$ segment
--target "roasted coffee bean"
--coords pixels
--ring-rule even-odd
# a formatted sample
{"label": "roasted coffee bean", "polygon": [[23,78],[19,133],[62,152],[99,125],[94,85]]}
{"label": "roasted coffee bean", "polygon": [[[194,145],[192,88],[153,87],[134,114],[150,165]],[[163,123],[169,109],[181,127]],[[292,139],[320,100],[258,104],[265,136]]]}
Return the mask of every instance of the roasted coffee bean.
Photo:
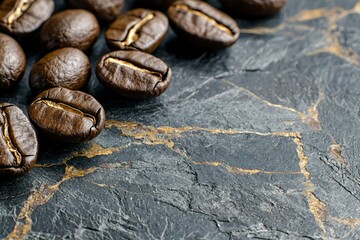
{"label": "roasted coffee bean", "polygon": [[38,143],[36,134],[30,122],[23,112],[16,106],[10,103],[0,103],[0,123],[1,127],[0,134],[0,151],[1,155],[0,160],[0,179],[4,180],[10,177],[15,177],[23,175],[31,169],[37,160],[38,150]]}
{"label": "roasted coffee bean", "polygon": [[32,121],[41,134],[54,140],[71,143],[77,143],[87,141],[96,137],[103,130],[105,122],[105,113],[103,108],[99,102],[92,96],[83,92],[58,87],[56,88],[48,89],[39,94],[31,104],[29,110],[29,116]]}
{"label": "roasted coffee bean", "polygon": [[26,68],[26,58],[24,53],[20,45],[12,38],[4,34],[0,33],[0,90],[6,90],[11,88],[15,86],[22,78],[25,72]]}
{"label": "roasted coffee bean", "polygon": [[100,32],[100,28],[96,18],[93,14],[85,10],[66,10],[58,13],[52,16],[44,25],[41,31],[41,40],[44,45],[49,49],[54,49],[58,48],[71,47],[77,48],[84,51],[91,47],[98,37]]}
{"label": "roasted coffee bean", "polygon": [[138,51],[115,51],[103,56],[97,65],[96,72],[98,79],[107,87],[123,96],[134,98],[149,98],[161,95],[169,86],[171,82],[172,74],[171,69],[161,60],[149,54]]}
{"label": "roasted coffee bean", "polygon": [[161,43],[165,37],[168,29],[168,20],[165,15],[158,11],[143,9],[134,9],[119,17],[110,26],[105,35],[108,46],[113,50],[126,49],[138,50],[150,53],[156,49]]}
{"label": "roasted coffee bean", "polygon": [[205,48],[215,49],[228,47],[236,42],[239,36],[240,31],[234,19],[204,2],[196,0],[174,0],[171,4],[167,12],[171,25],[176,33],[185,40],[190,43]]}
{"label": "roasted coffee bean", "polygon": [[96,137],[103,130],[105,122],[105,112],[101,104],[92,96],[83,92],[58,87],[56,88],[48,89],[39,94],[31,104],[29,110],[29,115],[34,124],[41,133],[54,140],[72,143],[77,143],[90,140]]}
{"label": "roasted coffee bean", "polygon": [[105,21],[112,21],[116,16],[120,14],[122,9],[123,9],[124,4],[124,0],[67,0],[67,2],[71,7],[85,9],[95,14],[96,15],[98,19]]}
{"label": "roasted coffee bean", "polygon": [[35,92],[39,92],[39,91],[54,87],[63,87],[75,90],[80,89],[85,86],[91,75],[91,68],[89,59],[82,51],[74,48],[61,48],[50,53],[37,62],[32,68],[29,79],[29,87]]}
{"label": "roasted coffee bean", "polygon": [[23,36],[33,32],[39,28],[51,15],[53,12],[55,5],[54,0],[4,0],[0,5],[0,26],[2,30],[13,35],[18,36]]}
{"label": "roasted coffee bean", "polygon": [[220,0],[220,1],[226,8],[230,9],[230,11],[246,16],[259,16],[257,17],[273,15],[279,12],[286,4],[287,0]]}

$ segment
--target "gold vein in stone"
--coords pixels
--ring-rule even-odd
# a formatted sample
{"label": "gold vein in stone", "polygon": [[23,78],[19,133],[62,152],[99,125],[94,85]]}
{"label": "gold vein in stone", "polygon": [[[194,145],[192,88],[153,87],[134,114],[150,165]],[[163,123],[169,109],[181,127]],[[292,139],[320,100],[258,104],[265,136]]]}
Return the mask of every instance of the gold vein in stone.
{"label": "gold vein in stone", "polygon": [[297,132],[260,132],[243,130],[227,129],[216,129],[206,128],[191,126],[176,127],[162,126],[157,128],[153,126],[148,126],[144,125],[134,122],[123,122],[115,120],[107,120],[106,123],[106,128],[116,127],[117,129],[121,130],[122,134],[142,141],[142,143],[149,145],[165,145],[172,150],[176,144],[171,140],[179,137],[183,134],[189,132],[195,132],[200,131],[207,132],[213,134],[225,134],[229,135],[248,134],[252,134],[262,136],[275,136],[292,137],[296,137],[300,134]]}
{"label": "gold vein in stone", "polygon": [[319,118],[319,114],[318,107],[323,100],[325,99],[325,95],[323,90],[319,90],[319,98],[311,105],[307,111],[308,112],[301,112],[297,110],[294,108],[289,107],[279,104],[275,104],[257,95],[253,92],[230,81],[223,79],[222,80],[222,81],[236,88],[240,91],[244,92],[249,95],[257,99],[267,105],[271,107],[277,108],[292,112],[298,114],[299,117],[302,122],[308,125],[314,129],[319,131],[322,130]]}
{"label": "gold vein in stone", "polygon": [[86,117],[91,119],[91,121],[95,123],[96,121],[95,117],[89,114],[85,113],[80,110],[66,104],[62,103],[58,103],[48,100],[40,100],[36,103],[42,103],[50,107],[51,107],[73,113],[77,115],[79,115],[83,117]]}
{"label": "gold vein in stone", "polygon": [[232,82],[228,80],[224,79],[222,79],[222,81],[236,88],[240,91],[244,92],[249,95],[259,100],[267,105],[271,107],[277,108],[292,112],[298,114],[300,114],[301,113],[294,108],[289,107],[279,104],[275,104],[257,95],[251,91]]}
{"label": "gold vein in stone", "polygon": [[119,151],[124,148],[115,149],[111,148],[108,152],[105,148],[95,144],[89,150],[90,154],[86,156],[85,152],[77,152],[71,157],[64,159],[63,163],[65,166],[65,171],[61,180],[58,182],[52,185],[45,184],[41,185],[39,189],[32,192],[32,193],[25,202],[24,205],[20,211],[13,230],[5,239],[8,240],[21,239],[25,239],[31,233],[32,229],[33,221],[31,218],[32,213],[39,207],[47,203],[55,194],[60,188],[62,184],[73,179],[80,178],[93,173],[98,170],[104,169],[127,168],[131,166],[131,162],[111,163],[105,163],[99,166],[92,167],[87,169],[77,169],[76,167],[68,165],[67,162],[75,157],[84,156],[88,158],[90,157],[102,155],[107,155],[111,152]]}
{"label": "gold vein in stone", "polygon": [[8,17],[7,20],[7,24],[9,28],[10,28],[13,23],[22,16],[22,15],[30,6],[32,1],[30,0],[21,0],[17,3],[16,7],[13,11]]}
{"label": "gold vein in stone", "polygon": [[305,113],[299,113],[301,121],[304,123],[305,123],[314,129],[319,131],[322,130],[321,124],[320,124],[318,107],[320,103],[324,100],[325,96],[323,91],[321,90],[320,89],[319,96],[319,97],[316,102],[313,103]]}
{"label": "gold vein in stone", "polygon": [[3,134],[7,145],[11,153],[14,155],[16,163],[16,166],[18,166],[21,164],[22,156],[18,150],[17,149],[12,142],[11,138],[9,135],[9,128],[8,119],[6,114],[3,110],[2,112],[2,115],[4,120],[3,129]]}
{"label": "gold vein in stone", "polygon": [[115,58],[110,57],[105,60],[106,63],[111,63],[126,67],[132,69],[136,71],[140,71],[145,73],[150,74],[159,78],[162,79],[162,74],[158,72],[147,70],[149,69],[142,68],[135,65],[129,62]]}
{"label": "gold vein in stone", "polygon": [[139,29],[152,19],[154,18],[154,14],[150,13],[149,13],[131,28],[129,31],[125,41],[124,41],[120,43],[126,46],[128,46],[130,45],[138,39],[138,35],[137,33]]}
{"label": "gold vein in stone", "polygon": [[301,135],[294,138],[294,142],[297,146],[296,150],[298,155],[299,161],[300,172],[302,173],[305,178],[304,189],[304,194],[307,200],[309,207],[310,211],[314,217],[317,224],[321,229],[323,231],[323,235],[324,239],[327,239],[326,221],[329,216],[327,204],[320,200],[315,194],[315,186],[311,179],[311,174],[307,168],[309,163],[309,157],[305,155],[304,145],[302,141]]}
{"label": "gold vein in stone", "polygon": [[347,162],[346,160],[342,154],[342,150],[343,146],[340,144],[335,143],[331,144],[330,148],[330,152],[334,157],[334,158],[342,164],[346,164]]}
{"label": "gold vein in stone", "polygon": [[294,175],[301,174],[301,172],[283,172],[267,171],[259,169],[246,169],[238,167],[231,166],[222,162],[199,162],[193,161],[191,162],[195,165],[205,165],[217,167],[224,167],[228,172],[236,174],[245,175],[253,175],[263,173],[261,174],[272,175]]}
{"label": "gold vein in stone", "polygon": [[220,23],[213,18],[212,18],[200,11],[192,9],[187,6],[182,4],[177,4],[179,5],[175,5],[175,9],[179,9],[183,10],[188,11],[196,15],[204,18],[209,22],[213,24],[223,31],[229,34],[230,35],[234,35],[232,31],[226,26],[225,25]]}
{"label": "gold vein in stone", "polygon": [[[286,20],[286,22],[274,28],[264,28],[242,29],[242,32],[247,33],[260,35],[267,34],[272,34],[277,32],[285,28],[285,26],[290,25],[292,29],[295,27],[301,27],[300,23],[306,22],[322,18],[326,19],[329,25],[325,31],[322,31],[323,34],[328,43],[324,47],[315,50],[307,54],[307,55],[311,56],[323,53],[331,54],[337,56],[342,59],[357,66],[360,66],[360,56],[352,49],[348,46],[344,46],[340,43],[338,35],[338,29],[337,22],[342,19],[352,14],[360,14],[360,3],[356,3],[353,8],[349,9],[345,9],[341,7],[336,7],[328,9],[326,8],[313,9],[309,10],[304,10],[300,12],[295,16]],[[306,28],[312,28],[309,26],[303,26]]]}

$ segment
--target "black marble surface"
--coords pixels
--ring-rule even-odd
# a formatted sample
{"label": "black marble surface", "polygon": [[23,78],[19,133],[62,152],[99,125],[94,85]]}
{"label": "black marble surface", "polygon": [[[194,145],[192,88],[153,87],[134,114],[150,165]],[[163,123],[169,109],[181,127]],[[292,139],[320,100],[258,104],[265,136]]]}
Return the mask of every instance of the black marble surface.
{"label": "black marble surface", "polygon": [[[355,0],[290,0],[282,13],[270,19],[248,20],[237,19],[242,31],[239,41],[231,48],[217,52],[203,52],[183,43],[170,31],[166,40],[154,54],[170,64],[174,74],[173,83],[165,94],[158,98],[149,100],[134,100],[122,99],[107,91],[99,84],[94,74],[86,90],[95,96],[106,108],[108,118],[105,131],[96,139],[81,145],[65,145],[41,140],[41,153],[36,167],[24,177],[0,184],[0,238],[15,239],[293,239],[360,239],[360,136],[360,2]],[[30,68],[44,52],[38,38],[23,43],[28,57],[27,73],[19,87],[14,92],[1,95],[0,100],[17,103],[25,112],[32,97],[27,84]],[[109,52],[102,35],[89,54],[94,66],[102,54]],[[58,10],[65,6],[58,0]],[[127,8],[131,7],[134,1],[127,1]],[[216,1],[209,2],[219,7]]]}

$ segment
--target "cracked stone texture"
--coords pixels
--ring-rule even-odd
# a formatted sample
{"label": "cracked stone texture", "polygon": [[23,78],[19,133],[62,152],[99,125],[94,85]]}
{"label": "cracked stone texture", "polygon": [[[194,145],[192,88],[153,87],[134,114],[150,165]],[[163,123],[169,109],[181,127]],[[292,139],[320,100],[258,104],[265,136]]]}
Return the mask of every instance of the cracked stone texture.
{"label": "cracked stone texture", "polygon": [[[173,83],[166,93],[159,98],[148,100],[131,100],[120,98],[104,89],[98,82],[94,73],[86,90],[95,96],[106,108],[108,118],[105,131],[96,139],[81,145],[67,145],[41,140],[41,153],[36,167],[24,177],[0,184],[0,238],[15,239],[293,239],[360,239],[360,163],[359,159],[360,129],[360,29],[360,3],[356,0],[289,0],[285,9],[276,17],[256,21],[237,19],[242,31],[239,41],[231,48],[217,52],[202,52],[183,43],[170,30],[165,41],[155,53],[172,67],[174,75]],[[39,44],[23,43],[28,59],[27,74],[14,92],[1,95],[1,100],[18,104],[25,112],[32,97],[27,82],[30,67],[44,54]],[[102,35],[88,54],[94,67],[101,55],[109,52]],[[57,10],[64,9],[65,3],[57,0]],[[127,1],[127,9],[133,7],[134,1]],[[216,6],[221,6],[215,1],[208,1]]]}

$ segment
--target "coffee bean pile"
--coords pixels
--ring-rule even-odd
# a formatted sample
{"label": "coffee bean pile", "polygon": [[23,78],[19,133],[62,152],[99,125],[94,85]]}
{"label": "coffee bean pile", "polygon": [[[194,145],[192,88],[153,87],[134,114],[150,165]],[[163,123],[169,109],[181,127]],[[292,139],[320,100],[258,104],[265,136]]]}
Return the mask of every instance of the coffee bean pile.
{"label": "coffee bean pile", "polygon": [[[172,72],[169,66],[160,59],[149,53],[155,51],[165,38],[170,24],[175,33],[188,44],[209,50],[219,50],[233,45],[239,37],[240,29],[233,18],[201,0],[138,0],[138,2],[160,10],[165,10],[166,14],[160,11],[140,8],[121,14],[125,0],[67,0],[70,9],[53,14],[55,4],[54,0],[2,0],[0,4],[0,34],[0,89],[4,91],[15,88],[24,75],[26,68],[26,57],[21,47],[15,39],[31,39],[36,32],[40,34],[41,44],[49,53],[32,66],[29,78],[29,87],[36,96],[30,105],[28,114],[31,120],[16,106],[10,103],[0,103],[0,121],[1,125],[0,136],[0,180],[23,175],[31,169],[35,163],[38,155],[38,146],[37,133],[52,140],[73,143],[79,143],[96,138],[105,127],[105,112],[103,106],[92,96],[79,90],[84,89],[91,76],[90,60],[84,52],[93,46],[101,31],[99,22],[112,22],[105,33],[106,42],[111,51],[100,58],[96,68],[97,79],[107,88],[122,96],[130,98],[151,98],[159,96],[167,90],[172,80]],[[275,14],[286,4],[286,0],[220,0],[224,7],[238,14],[249,16],[265,16]]]}

